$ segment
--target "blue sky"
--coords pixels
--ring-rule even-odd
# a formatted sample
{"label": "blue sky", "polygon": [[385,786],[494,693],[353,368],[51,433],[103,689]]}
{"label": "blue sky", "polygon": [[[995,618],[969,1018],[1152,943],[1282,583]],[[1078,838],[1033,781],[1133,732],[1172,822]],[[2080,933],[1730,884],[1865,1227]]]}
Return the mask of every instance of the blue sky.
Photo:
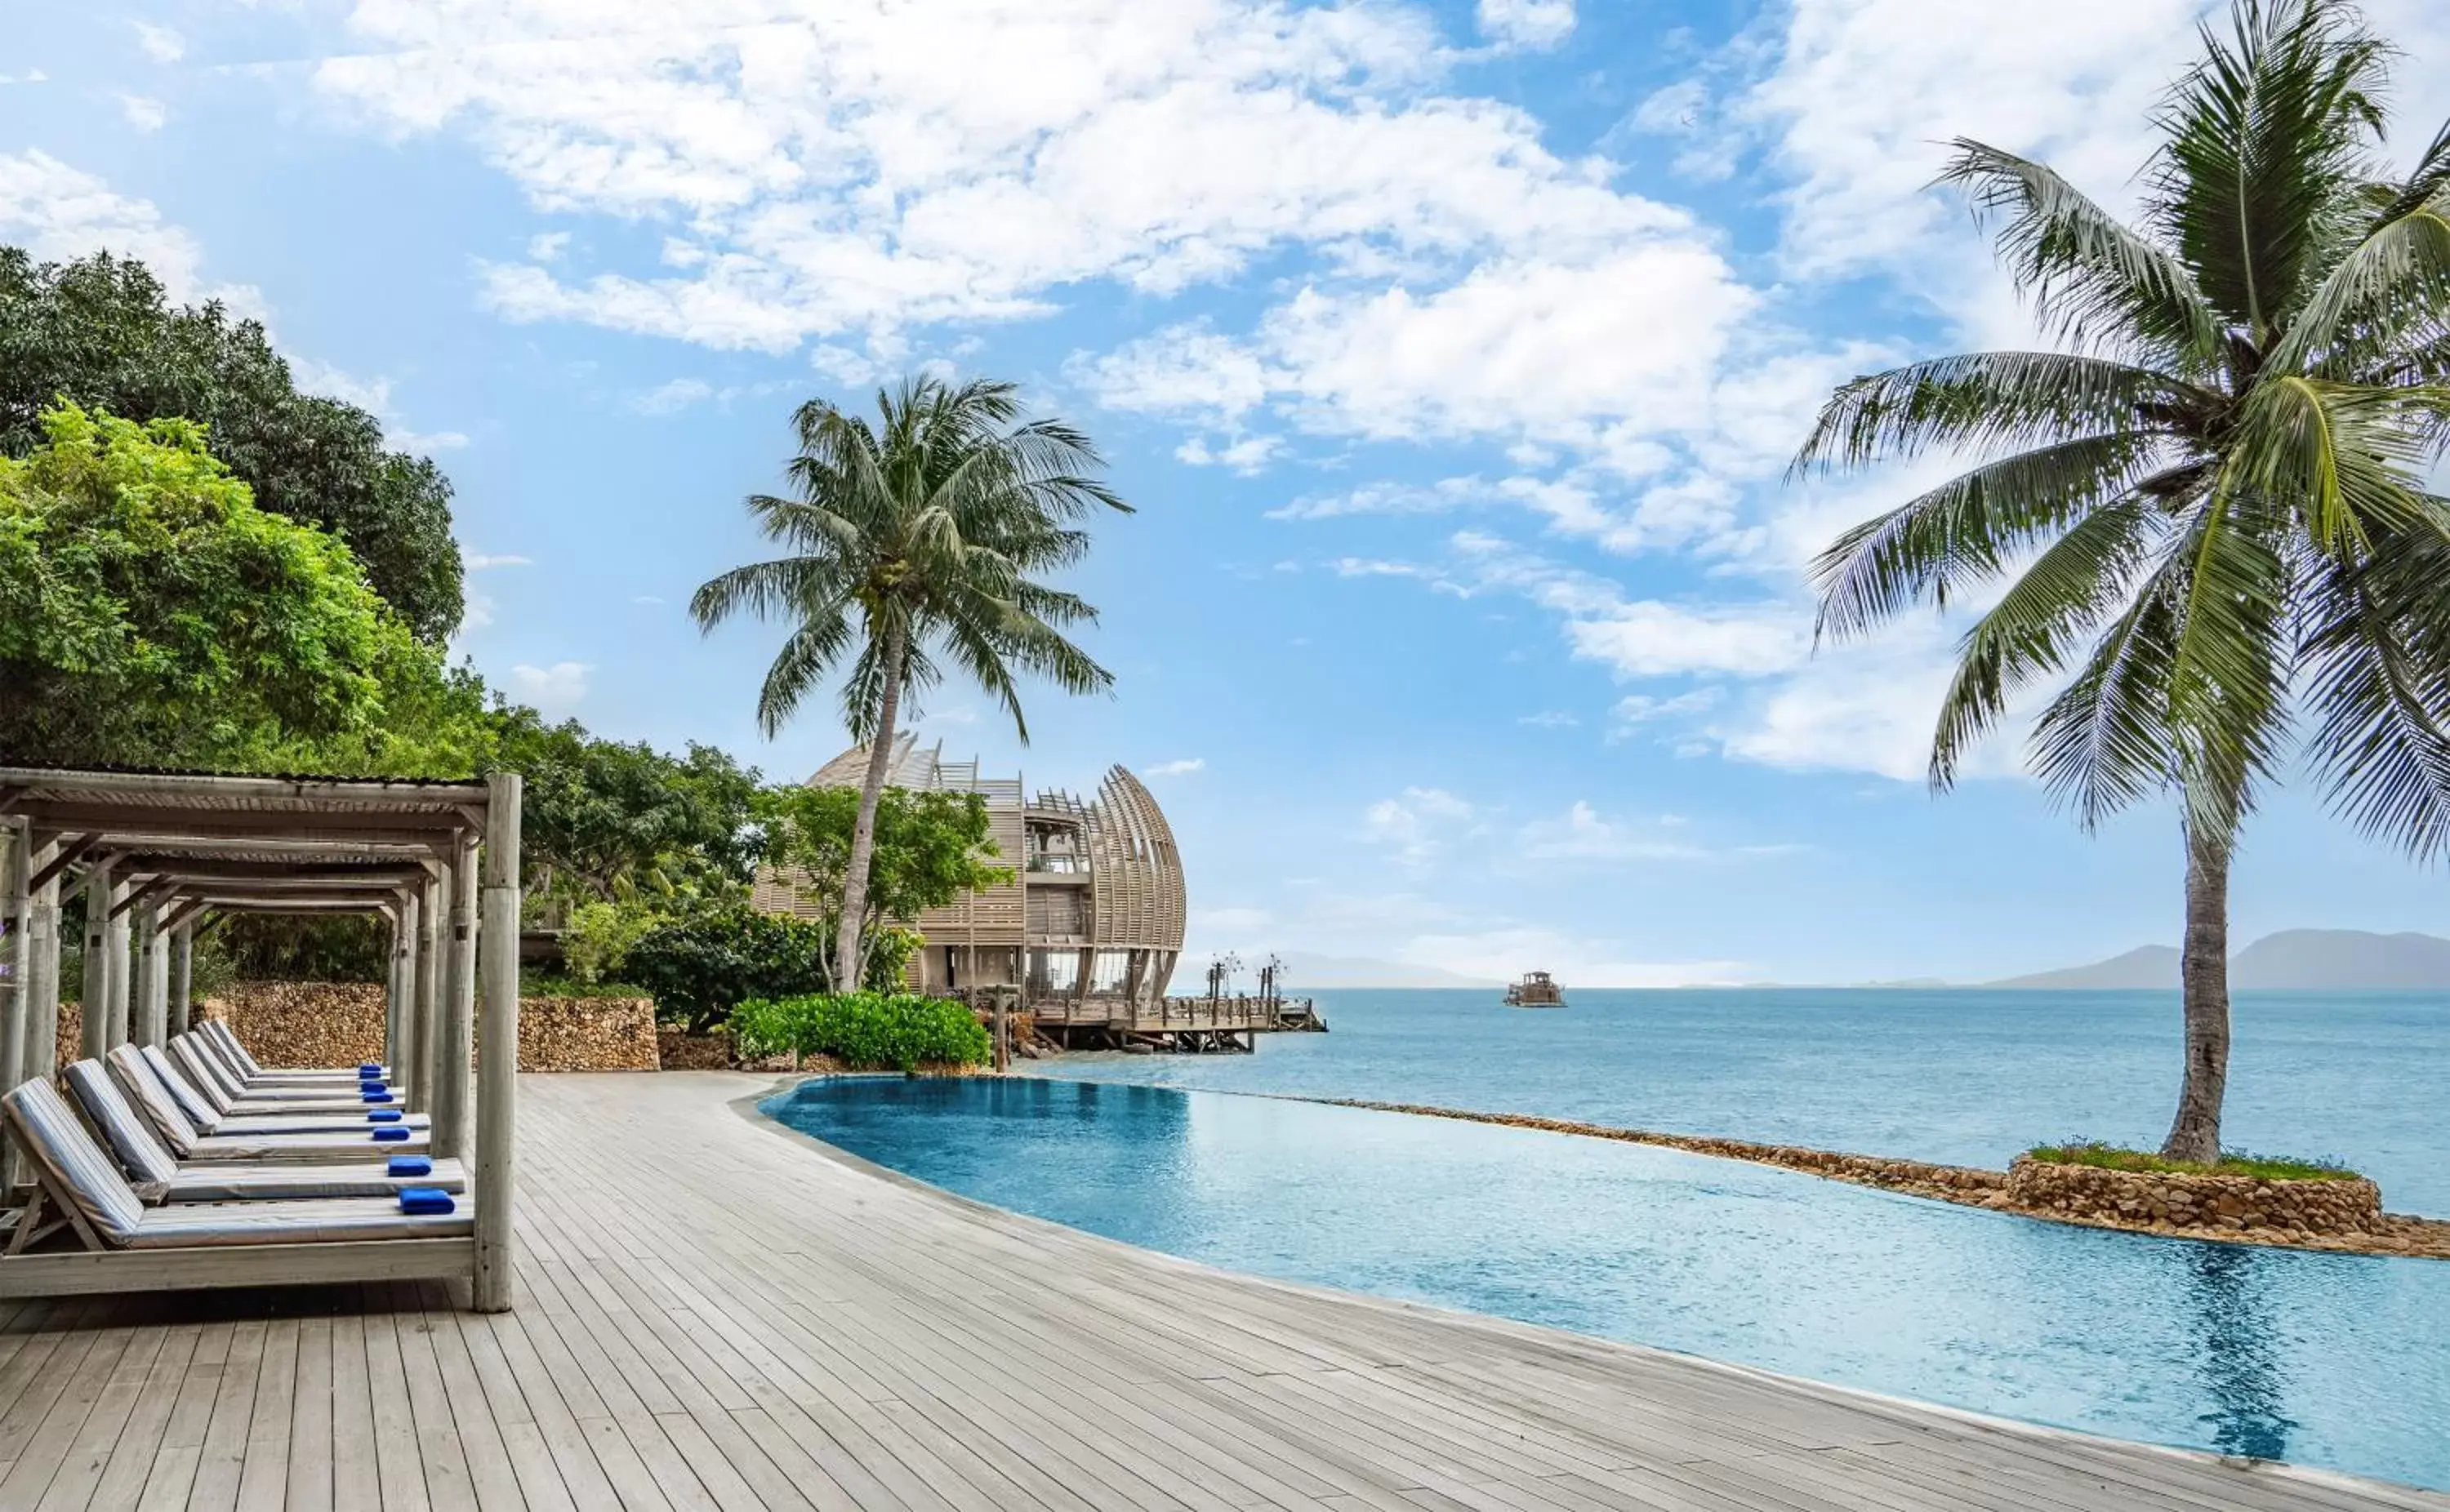
{"label": "blue sky", "polygon": [[[457,648],[510,692],[623,738],[719,743],[776,776],[805,773],[845,743],[825,706],[767,744],[749,710],[776,630],[746,624],[702,639],[681,609],[698,581],[756,552],[739,500],[777,484],[790,408],[812,394],[861,404],[879,378],[924,365],[1008,378],[1099,438],[1137,515],[1110,522],[1077,586],[1104,611],[1091,644],[1118,676],[1111,701],[1036,696],[1029,748],[958,686],[929,699],[924,731],[1036,785],[1087,788],[1109,761],[1141,771],[1166,804],[1192,869],[1194,948],[1315,950],[1500,976],[1541,965],[1585,984],[2004,975],[2176,937],[2179,843],[2168,813],[2144,810],[2085,837],[2024,778],[2012,731],[1956,793],[1935,799],[1917,775],[1954,626],[1920,618],[1872,643],[1814,651],[1800,564],[1838,528],[1901,497],[1939,465],[1797,488],[1780,473],[1820,397],[1851,374],[1940,350],[2031,343],[2019,311],[1957,207],[1924,188],[1951,134],[2045,156],[2112,204],[2131,197],[2151,99],[2189,54],[2196,7],[2178,0],[2070,0],[2043,9],[1911,0],[1798,0],[1792,5],[1525,0],[1316,7],[1214,0],[860,6],[840,0],[299,0],[284,5],[10,7],[0,68],[0,236],[63,257],[104,245],[147,258],[175,288],[262,314],[309,383],[366,405],[453,476],[475,610]],[[2251,830],[2234,884],[2238,937],[2299,924],[2442,929],[2442,883],[2327,821],[2310,796],[2282,796]],[[2421,142],[2450,109],[2450,18],[2417,0],[2375,0],[2372,16],[2405,48],[2402,136]]]}

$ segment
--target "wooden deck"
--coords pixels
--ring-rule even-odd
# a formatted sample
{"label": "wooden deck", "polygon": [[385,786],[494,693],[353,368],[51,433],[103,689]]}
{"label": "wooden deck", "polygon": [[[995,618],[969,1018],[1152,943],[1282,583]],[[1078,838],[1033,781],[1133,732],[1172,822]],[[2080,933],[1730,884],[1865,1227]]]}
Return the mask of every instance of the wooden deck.
{"label": "wooden deck", "polygon": [[516,1310],[486,1317],[457,1309],[438,1284],[20,1304],[0,1322],[0,1508],[886,1508],[1088,1512],[1093,1509],[1376,1508],[1390,1512],[2212,1512],[2366,1507],[2450,1509],[2448,1499],[2012,1427],[1568,1335],[1233,1276],[978,1207],[878,1173],[734,1111],[761,1077],[679,1074],[521,1078]]}

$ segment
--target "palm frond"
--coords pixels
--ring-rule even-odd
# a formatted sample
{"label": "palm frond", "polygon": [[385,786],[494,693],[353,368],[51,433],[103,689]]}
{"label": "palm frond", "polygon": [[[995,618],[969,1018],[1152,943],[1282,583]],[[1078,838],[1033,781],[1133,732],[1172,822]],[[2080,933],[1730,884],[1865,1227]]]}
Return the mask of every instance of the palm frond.
{"label": "palm frond", "polygon": [[2450,186],[2374,226],[2329,269],[2271,351],[2265,365],[2267,371],[2351,379],[2362,377],[2364,363],[2375,356],[2392,361],[2411,332],[2438,331],[2450,321]]}
{"label": "palm frond", "polygon": [[2110,814],[2166,789],[2177,777],[2176,740],[2168,717],[2168,672],[2177,622],[2172,563],[2165,562],[2098,641],[2082,670],[2036,719],[2031,746],[2032,770],[2048,790],[2073,808],[2084,827],[2094,828]]}
{"label": "palm frond", "polygon": [[1810,574],[1820,598],[1815,633],[1844,637],[1860,634],[1916,602],[1927,600],[1943,607],[1953,592],[1997,575],[2010,557],[2058,532],[2100,502],[2133,489],[2163,448],[2158,437],[2120,432],[2073,439],[2026,452],[1974,470],[1848,532],[1813,562]]}
{"label": "palm frond", "polygon": [[2106,432],[2167,428],[2219,412],[2221,397],[2152,370],[2108,359],[2049,352],[1990,352],[1933,359],[1851,380],[1833,393],[1790,467],[1790,477],[1812,472],[1851,469],[1877,461],[1910,460],[1935,447],[1978,452],[2042,446]]}
{"label": "palm frond", "polygon": [[2417,522],[2421,514],[2417,480],[2426,458],[2425,431],[2450,417],[2450,386],[2373,387],[2337,383],[2297,375],[2268,375],[2249,392],[2224,472],[2224,487],[2238,495],[2282,501],[2296,510],[2308,535],[2326,553],[2345,561],[2363,552],[2378,532],[2395,532]]}
{"label": "palm frond", "polygon": [[2149,560],[2151,541],[2165,514],[2157,499],[2132,493],[2086,514],[2032,561],[2000,601],[1970,629],[1961,642],[1959,661],[1939,712],[1930,766],[1930,784],[1942,791],[1953,785],[1964,755],[1994,727],[2015,693],[2038,676],[2061,670],[2079,641],[2129,598],[2135,575]]}
{"label": "palm frond", "polygon": [[2002,218],[1994,244],[2017,285],[2030,296],[2043,326],[2074,344],[2149,355],[2191,375],[2211,371],[2222,350],[2221,327],[2186,265],[2169,252],[2123,224],[2046,165],[1961,137],[1939,180],[1966,190],[1978,219]]}
{"label": "palm frond", "polygon": [[2168,719],[2185,735],[2182,774],[2187,786],[2238,813],[2249,805],[2255,785],[2274,766],[2286,732],[2289,649],[2286,628],[2292,574],[2278,541],[2287,538],[2284,511],[2250,493],[2215,488],[2200,508],[2182,549],[2187,559],[2168,677]]}

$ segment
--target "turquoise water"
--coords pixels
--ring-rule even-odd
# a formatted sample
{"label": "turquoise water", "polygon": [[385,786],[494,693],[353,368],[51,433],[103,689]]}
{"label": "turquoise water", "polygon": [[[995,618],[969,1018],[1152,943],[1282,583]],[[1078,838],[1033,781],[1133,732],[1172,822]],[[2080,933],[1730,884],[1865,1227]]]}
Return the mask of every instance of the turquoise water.
{"label": "turquoise water", "polygon": [[[1460,1308],[2008,1416],[2146,1441],[2293,1461],[2450,1488],[2450,1265],[2206,1245],[2046,1224],[1870,1191],[1760,1167],[1602,1140],[1258,1097],[1040,1078],[935,1080],[884,1077],[807,1083],[764,1105],[790,1127],[981,1201],[1235,1270]],[[1731,1114],[1709,1126],[1761,1131]],[[1802,1100],[1824,1106],[1830,1090],[1816,1084]]]}
{"label": "turquoise water", "polygon": [[[2175,1103],[2182,1048],[2176,993],[2033,993],[1781,989],[1645,992],[1571,989],[1567,1009],[1507,1010],[1495,992],[1346,991],[1318,994],[1331,1034],[1266,1037],[1255,1056],[1070,1056],[1037,1067],[1040,1075],[1523,1112],[1674,1132],[1708,1134],[1997,1167],[2025,1147],[2072,1134],[2156,1147]],[[2226,1134],[2231,1149],[2338,1158],[2377,1178],[2391,1210],[2450,1217],[2450,1127],[2443,1122],[2450,1074],[2450,994],[2238,994]]]}

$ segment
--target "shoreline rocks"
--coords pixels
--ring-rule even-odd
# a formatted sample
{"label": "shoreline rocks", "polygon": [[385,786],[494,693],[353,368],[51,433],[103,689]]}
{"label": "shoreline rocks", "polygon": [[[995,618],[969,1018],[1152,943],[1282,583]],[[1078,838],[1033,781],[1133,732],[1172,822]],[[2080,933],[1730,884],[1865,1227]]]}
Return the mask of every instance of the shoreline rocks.
{"label": "shoreline rocks", "polygon": [[1719,1137],[1670,1134],[1516,1114],[1498,1114],[1362,1099],[1296,1098],[1293,1099],[1637,1143],[1756,1163],[1915,1196],[2043,1220],[2170,1237],[2351,1253],[2450,1260],[2450,1222],[2382,1212],[2378,1187],[2368,1179],[2267,1180],[2256,1177],[2127,1172],[2019,1157],[2007,1172]]}

